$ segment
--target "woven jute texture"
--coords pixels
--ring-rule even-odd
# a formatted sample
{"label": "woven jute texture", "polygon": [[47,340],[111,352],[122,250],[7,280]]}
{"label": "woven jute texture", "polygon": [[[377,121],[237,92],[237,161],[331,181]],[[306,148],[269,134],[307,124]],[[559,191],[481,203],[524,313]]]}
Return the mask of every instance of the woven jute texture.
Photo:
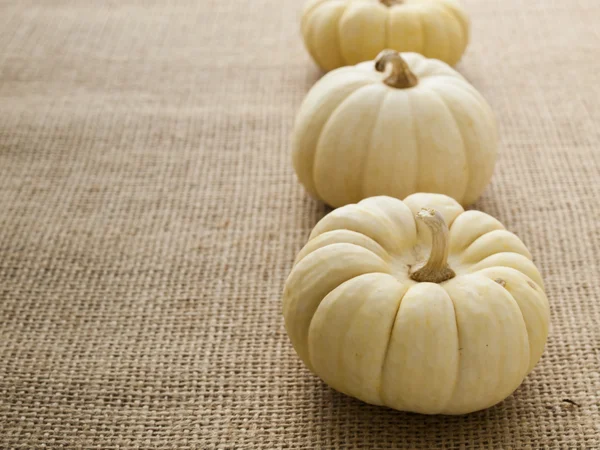
{"label": "woven jute texture", "polygon": [[466,0],[473,24],[472,43],[458,68],[487,98],[498,116],[501,135],[500,156],[493,182],[475,207],[497,217],[528,244],[545,279],[552,312],[552,330],[543,360],[516,393],[495,408],[463,417],[420,416],[367,405],[331,390],[302,366],[286,336],[281,315],[281,292],[295,255],[327,208],[306,196],[294,177],[290,159],[290,133],[301,98],[321,75],[304,50],[299,33],[300,0],[0,1],[0,448],[5,449],[450,449],[600,449],[600,231],[600,5],[597,0]]}

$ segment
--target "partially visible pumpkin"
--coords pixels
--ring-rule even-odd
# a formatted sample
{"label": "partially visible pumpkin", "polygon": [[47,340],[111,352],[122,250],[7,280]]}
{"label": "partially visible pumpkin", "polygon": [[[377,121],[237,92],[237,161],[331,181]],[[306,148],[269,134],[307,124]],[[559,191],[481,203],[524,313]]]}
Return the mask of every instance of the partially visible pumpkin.
{"label": "partially visible pumpkin", "polygon": [[453,66],[459,61],[467,46],[469,38],[469,21],[466,13],[457,1],[451,0],[311,0],[305,5],[302,16],[302,33],[306,47],[313,58],[320,67],[327,71],[340,67],[373,59],[381,51],[388,48],[401,52],[416,52],[431,58],[439,59]]}
{"label": "partially visible pumpkin", "polygon": [[369,403],[425,414],[464,414],[492,406],[512,393],[535,366],[544,349],[549,327],[549,308],[540,274],[531,260],[531,254],[519,238],[505,229],[499,221],[480,211],[466,211],[455,201],[447,196],[431,194],[414,194],[402,201],[388,197],[375,197],[334,210],[317,224],[297,258],[284,290],[283,307],[286,328],[294,348],[306,366],[333,388]]}
{"label": "partially visible pumpkin", "polygon": [[403,198],[415,192],[433,192],[451,196],[464,205],[472,204],[481,194],[491,179],[496,159],[497,139],[496,120],[486,101],[460,74],[441,61],[427,58],[415,53],[399,53],[389,50],[381,53],[376,60],[332,71],[319,80],[307,95],[299,111],[292,137],[293,162],[299,180],[311,195],[334,207],[357,202],[364,198],[381,195]]}

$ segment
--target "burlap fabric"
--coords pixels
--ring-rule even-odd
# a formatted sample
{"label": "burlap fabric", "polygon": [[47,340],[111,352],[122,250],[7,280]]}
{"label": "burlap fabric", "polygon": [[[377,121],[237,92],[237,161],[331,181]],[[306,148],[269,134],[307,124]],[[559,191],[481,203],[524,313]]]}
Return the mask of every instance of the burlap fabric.
{"label": "burlap fabric", "polygon": [[600,448],[600,289],[599,285],[600,155],[600,5],[597,0],[466,0],[473,22],[473,42],[458,69],[485,95],[498,115],[502,150],[492,184],[476,207],[499,218],[528,244],[546,280],[553,325],[546,353],[538,367],[515,394],[495,408],[463,417],[426,417],[370,406],[332,391],[301,365],[286,336],[281,315],[281,290],[294,258],[313,226],[328,210],[307,197],[296,181],[290,163],[289,137],[294,117],[304,95],[320,75],[302,47],[298,29],[300,0],[15,1],[0,2],[0,448],[35,449],[389,449],[591,449]]}

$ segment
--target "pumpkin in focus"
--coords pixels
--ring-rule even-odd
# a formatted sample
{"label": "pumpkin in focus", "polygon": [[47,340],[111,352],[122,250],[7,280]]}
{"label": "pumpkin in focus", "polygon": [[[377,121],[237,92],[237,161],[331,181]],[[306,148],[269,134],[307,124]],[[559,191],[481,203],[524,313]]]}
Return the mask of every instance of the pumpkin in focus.
{"label": "pumpkin in focus", "polygon": [[283,307],[286,328],[294,348],[306,366],[334,389],[369,403],[423,414],[464,414],[490,407],[509,396],[535,366],[543,352],[549,328],[549,306],[544,292],[542,279],[522,241],[491,216],[479,211],[466,211],[452,198],[437,194],[413,194],[403,201],[385,196],[375,197],[334,210],[317,224],[297,258],[284,290]]}

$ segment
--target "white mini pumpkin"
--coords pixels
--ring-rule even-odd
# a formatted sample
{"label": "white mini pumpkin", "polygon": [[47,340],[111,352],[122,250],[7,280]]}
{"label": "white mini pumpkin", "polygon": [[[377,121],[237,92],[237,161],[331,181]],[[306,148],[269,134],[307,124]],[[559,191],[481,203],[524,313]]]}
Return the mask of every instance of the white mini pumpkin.
{"label": "white mini pumpkin", "polygon": [[334,210],[317,224],[299,255],[285,286],[283,308],[286,328],[294,348],[307,366],[333,388],[369,403],[407,411],[429,414],[464,414],[492,406],[509,396],[535,366],[544,349],[549,327],[549,308],[540,274],[532,262],[530,253],[518,237],[506,230],[499,221],[481,211],[466,211],[453,199],[439,194],[413,194],[403,201],[385,196],[371,198]]}
{"label": "white mini pumpkin", "polygon": [[[319,80],[307,95],[298,114],[292,136],[293,162],[299,180],[311,195],[334,207],[357,202],[370,196],[385,195],[401,198],[416,192],[431,192],[449,195],[464,205],[472,204],[481,194],[491,179],[496,159],[498,137],[495,118],[488,104],[472,85],[445,63],[413,53],[399,54],[393,51],[383,51],[375,61],[335,70]],[[391,73],[383,73],[391,67]]]}
{"label": "white mini pumpkin", "polygon": [[311,0],[306,3],[302,15],[302,34],[306,47],[315,61],[325,71],[373,59],[381,51],[388,48],[403,52],[416,52],[431,58],[436,58],[453,65],[459,61],[468,44],[469,38],[469,21],[466,13],[457,1],[451,0]]}

